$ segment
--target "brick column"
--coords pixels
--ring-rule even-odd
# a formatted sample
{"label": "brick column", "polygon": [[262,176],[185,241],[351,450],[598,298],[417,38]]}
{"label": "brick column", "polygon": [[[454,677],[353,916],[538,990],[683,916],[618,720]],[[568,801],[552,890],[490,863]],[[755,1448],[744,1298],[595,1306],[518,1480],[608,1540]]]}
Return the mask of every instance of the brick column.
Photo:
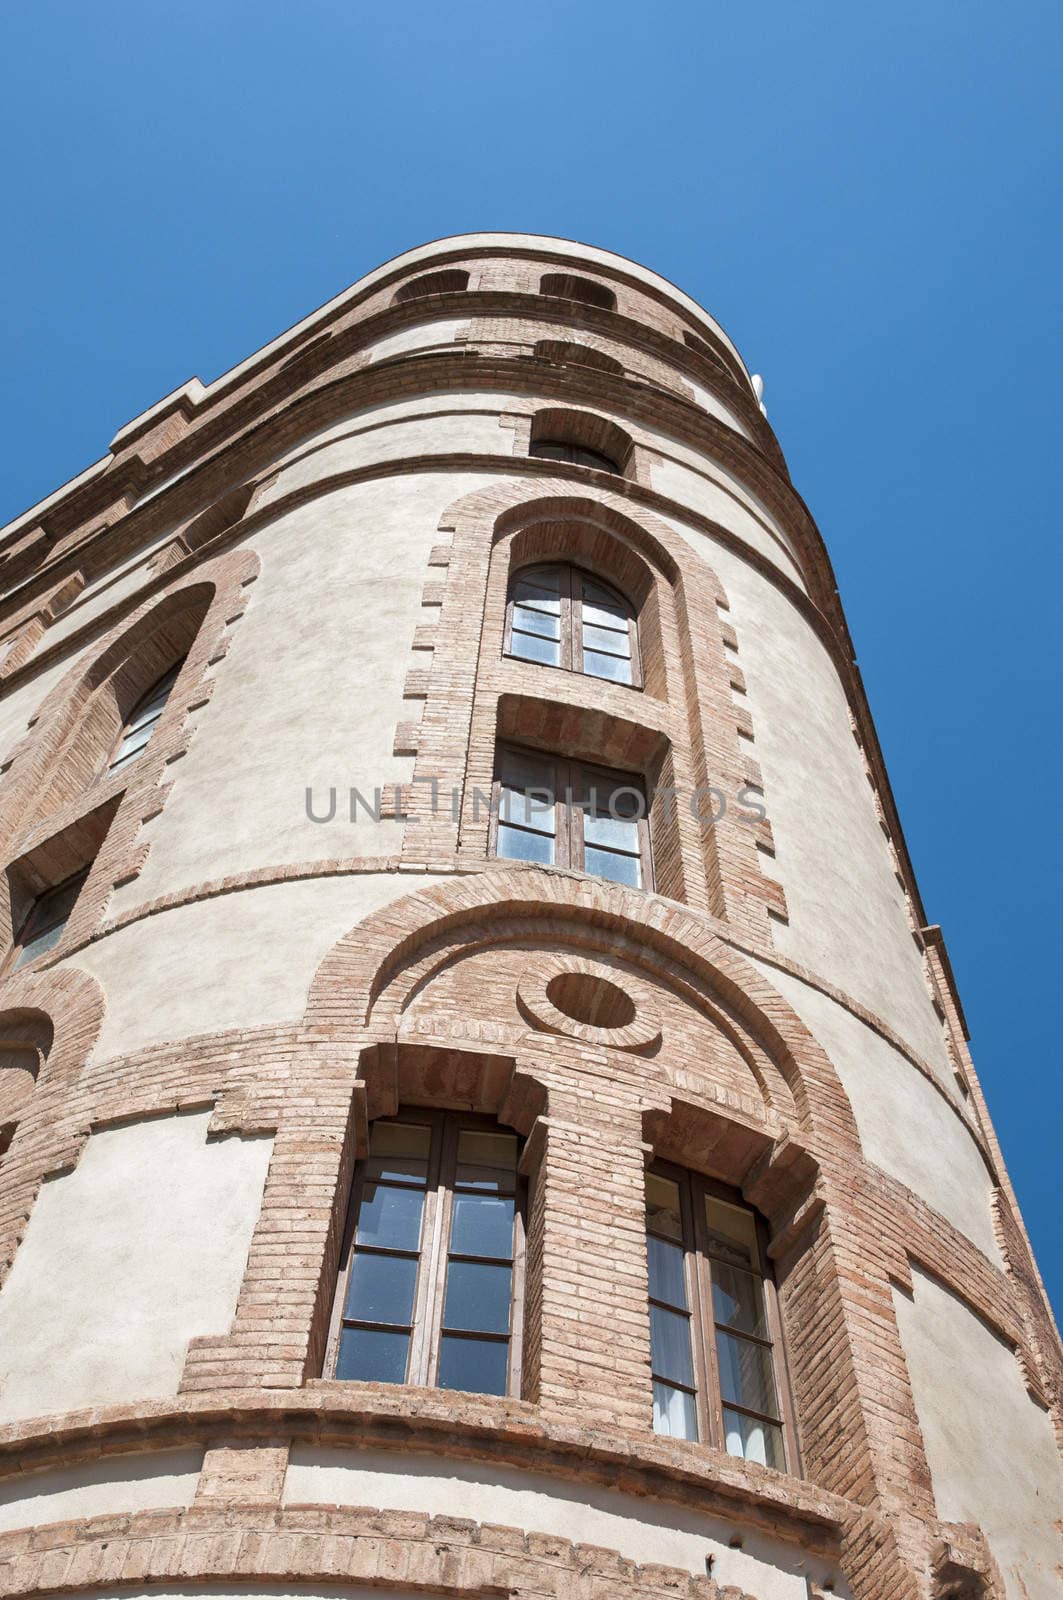
{"label": "brick column", "polygon": [[527,1146],[524,1164],[532,1181],[533,1200],[528,1233],[528,1377],[526,1392],[541,1405],[544,1415],[591,1427],[648,1429],[652,1407],[644,1210],[644,1154],[640,1109],[601,1108],[596,1115],[583,1101],[578,1122],[563,1114],[575,1105],[558,1105],[558,1114],[540,1119]]}

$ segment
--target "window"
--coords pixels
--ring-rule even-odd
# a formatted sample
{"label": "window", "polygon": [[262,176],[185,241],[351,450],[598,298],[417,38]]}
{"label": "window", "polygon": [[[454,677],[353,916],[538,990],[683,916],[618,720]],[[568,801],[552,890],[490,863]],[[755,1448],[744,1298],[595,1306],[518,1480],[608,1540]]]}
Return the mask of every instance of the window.
{"label": "window", "polygon": [[493,814],[495,838],[494,853],[497,857],[576,868],[609,880],[639,888],[652,886],[645,790],[638,778],[503,745],[498,750]]}
{"label": "window", "polygon": [[567,341],[545,340],[534,343],[533,352],[536,359],[554,363],[573,364],[606,372],[623,377],[624,368],[621,362],[593,348],[577,342]]}
{"label": "window", "polygon": [[529,448],[529,456],[555,460],[571,464],[583,465],[616,474],[621,474],[621,469],[618,463],[608,456],[583,446],[560,441],[546,439],[533,441]]}
{"label": "window", "polygon": [[711,1443],[735,1455],[786,1471],[787,1453],[773,1349],[779,1342],[774,1287],[764,1271],[761,1232],[754,1212],[734,1200],[724,1186],[689,1172],[661,1165],[648,1172],[646,1193],[654,1428],[658,1433]]}
{"label": "window", "polygon": [[15,970],[20,968],[58,945],[84,882],[88,874],[88,868],[84,868],[54,887],[43,892],[37,896],[21,926],[15,941],[16,957],[14,963]]}
{"label": "window", "polygon": [[512,582],[506,622],[505,654],[525,660],[561,667],[623,684],[639,683],[636,625],[631,607],[611,588],[588,574],[567,564],[530,567],[518,572]]}
{"label": "window", "polygon": [[524,1192],[517,1170],[520,1140],[491,1119],[467,1114],[412,1109],[372,1123],[369,1155],[357,1170],[326,1370],[339,1379],[426,1385],[481,1393],[518,1394],[524,1227]]}
{"label": "window", "polygon": [[392,303],[397,305],[432,295],[463,292],[467,289],[469,281],[469,271],[458,269],[444,269],[431,273],[425,274],[408,282],[400,287],[395,294]]}
{"label": "window", "polygon": [[179,662],[154,684],[137,703],[124,725],[117,747],[107,769],[113,771],[138,757],[147,745],[167,703],[169,695],[183,663]]}
{"label": "window", "polygon": [[577,275],[560,273],[548,273],[540,278],[539,291],[541,295],[556,296],[577,301],[604,309],[616,310],[616,298],[614,293],[603,284]]}

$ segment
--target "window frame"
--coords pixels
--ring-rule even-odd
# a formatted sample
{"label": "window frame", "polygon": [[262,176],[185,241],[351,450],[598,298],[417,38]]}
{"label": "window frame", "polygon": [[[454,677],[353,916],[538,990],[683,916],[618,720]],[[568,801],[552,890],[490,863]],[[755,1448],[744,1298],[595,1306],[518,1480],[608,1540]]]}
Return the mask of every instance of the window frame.
{"label": "window frame", "polygon": [[[635,607],[614,585],[572,562],[554,561],[535,563],[515,570],[509,580],[503,638],[503,656],[531,666],[543,666],[555,670],[567,670],[616,687],[642,690],[644,686],[638,635],[638,621]],[[586,672],[584,664],[582,593],[577,600],[576,589],[586,579],[612,595],[627,614],[627,628],[630,650],[631,678],[629,683]],[[523,578],[533,582],[535,573],[556,572],[560,578],[559,663],[553,664],[515,655],[512,648],[516,586]]]}
{"label": "window frame", "polygon": [[[781,1435],[785,1471],[796,1476],[801,1471],[785,1340],[777,1290],[767,1251],[768,1233],[760,1214],[744,1200],[736,1188],[696,1171],[656,1158],[647,1164],[647,1176],[656,1175],[679,1186],[684,1276],[689,1309],[691,1357],[694,1382],[693,1395],[698,1436],[688,1443],[703,1443],[727,1453],[724,1407],[746,1418],[778,1427]],[[717,1199],[741,1210],[752,1218],[759,1259],[758,1268],[769,1338],[743,1332],[736,1336],[769,1351],[780,1414],[776,1418],[723,1398],[716,1344],[717,1323],[714,1310],[712,1268],[713,1258],[706,1245],[705,1198]],[[651,1383],[660,1382],[685,1393],[688,1387],[655,1372],[651,1347],[650,1369]],[[653,1298],[647,1281],[647,1304],[674,1312],[676,1308]]]}
{"label": "window frame", "polygon": [[[563,464],[584,466],[589,469],[607,472],[614,476],[625,477],[624,465],[604,452],[572,440],[546,437],[539,439],[532,439],[529,445],[528,452],[530,458],[553,460]],[[546,454],[548,452],[569,451],[570,455]],[[593,460],[579,460],[580,455],[593,457]]]}
{"label": "window frame", "polygon": [[[144,754],[155,735],[158,725],[165,714],[174,688],[187,658],[182,658],[164,672],[140,695],[128,714],[111,746],[103,771],[105,776],[123,770]],[[166,697],[156,716],[152,719],[151,730],[143,745],[119,760],[119,754],[122,745],[128,735],[135,730],[133,725],[142,708],[158,694],[163,685],[166,685]]]}
{"label": "window frame", "polygon": [[[0,976],[30,968],[39,959],[58,948],[91,870],[91,863],[67,876],[58,883],[42,890],[34,896],[13,937],[11,945],[0,967]],[[73,885],[77,886],[65,916],[61,920],[40,926],[33,926],[48,903],[53,902]],[[19,961],[28,941],[52,930],[56,927],[60,928],[60,937],[53,945],[28,959],[23,965]]]}
{"label": "window frame", "polygon": [[[458,1137],[462,1130],[505,1133],[517,1138],[518,1150],[514,1178],[514,1223],[509,1334],[446,1329],[448,1335],[508,1344],[506,1397],[519,1398],[522,1393],[528,1181],[519,1168],[524,1142],[520,1134],[491,1115],[403,1104],[396,1113],[373,1118],[373,1122],[400,1123],[431,1127],[421,1226],[405,1378],[399,1387],[435,1388],[442,1349],[447,1268],[451,1255],[454,1193],[463,1192],[456,1180]],[[349,1324],[392,1332],[406,1325],[377,1323],[345,1314],[360,1208],[368,1176],[366,1157],[356,1163],[345,1222],[322,1371],[327,1379],[337,1382],[376,1381],[339,1378],[337,1369],[342,1331]],[[412,1252],[378,1245],[374,1253],[408,1257]],[[458,1253],[458,1260],[501,1260]],[[455,1394],[492,1392],[453,1390]],[[417,1187],[421,1185],[395,1183],[395,1187]]]}
{"label": "window frame", "polygon": [[[650,802],[643,774],[611,769],[569,758],[507,740],[497,740],[495,750],[495,764],[491,795],[491,811],[488,852],[493,859],[504,861],[525,859],[499,856],[497,850],[502,784],[500,769],[502,757],[508,752],[523,760],[539,761],[552,770],[553,781],[544,785],[553,795],[555,860],[547,865],[584,871],[582,828],[577,829],[574,818],[580,807],[568,805],[563,797],[567,791],[578,791],[581,779],[590,779],[590,787],[596,778],[619,787],[636,789],[642,795],[642,813],[637,820],[640,865],[643,882],[638,886],[641,891],[654,892],[654,877],[649,822]],[[591,872],[599,881],[616,883],[621,889],[635,886]]]}

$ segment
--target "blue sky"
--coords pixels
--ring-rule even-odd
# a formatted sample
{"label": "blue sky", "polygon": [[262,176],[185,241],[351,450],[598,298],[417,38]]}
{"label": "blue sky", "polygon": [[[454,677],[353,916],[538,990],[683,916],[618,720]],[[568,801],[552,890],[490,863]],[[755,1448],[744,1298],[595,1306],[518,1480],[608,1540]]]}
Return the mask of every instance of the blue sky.
{"label": "blue sky", "polygon": [[1061,242],[1058,78],[1063,12],[1046,4],[847,4],[585,3],[361,5],[330,0],[154,6],[33,0],[0,18],[0,118],[7,155],[0,291],[5,327],[1,521],[102,455],[117,427],[192,374],[212,378],[384,259],[428,237],[474,229],[525,229],[589,240],[648,263],[688,290],[722,321],[766,383],[766,400],[792,471],[829,544],[930,920],[943,924],[974,1036],[975,1058],[1050,1290],[1063,1306],[1063,1246],[1059,1237],[1061,1109],[1054,1010],[1059,978],[1059,412]]}

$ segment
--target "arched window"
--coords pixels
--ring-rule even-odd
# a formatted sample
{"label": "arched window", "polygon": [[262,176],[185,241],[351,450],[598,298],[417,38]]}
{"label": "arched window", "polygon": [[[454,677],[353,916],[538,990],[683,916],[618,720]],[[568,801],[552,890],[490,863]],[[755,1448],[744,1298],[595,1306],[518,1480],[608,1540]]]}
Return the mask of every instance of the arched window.
{"label": "arched window", "polygon": [[415,1384],[482,1393],[519,1394],[525,1193],[517,1168],[521,1140],[493,1119],[473,1114],[411,1108],[372,1123],[369,1154],[356,1171],[325,1370],[338,1379]]}
{"label": "arched window", "polygon": [[782,1470],[794,1470],[792,1428],[784,1427],[785,1377],[777,1368],[780,1334],[774,1287],[765,1265],[763,1231],[754,1212],[723,1184],[679,1168],[657,1163],[647,1174],[646,1191],[654,1429],[661,1434],[708,1442],[733,1454]]}
{"label": "arched window", "polygon": [[423,275],[404,284],[396,291],[392,303],[397,305],[428,296],[459,292],[467,290],[469,279],[468,271],[457,269],[445,269]]}
{"label": "arched window", "polygon": [[614,293],[601,283],[578,275],[561,273],[547,273],[540,278],[539,291],[543,296],[555,296],[610,310],[616,310],[616,298]]}
{"label": "arched window", "polygon": [[529,451],[530,456],[562,461],[567,463],[587,466],[619,475],[621,471],[619,464],[611,458],[599,452],[580,445],[557,440],[544,440],[532,441]]}
{"label": "arched window", "polygon": [[47,888],[35,897],[19,928],[13,947],[13,965],[16,970],[58,946],[90,868],[84,867],[53,887]]}
{"label": "arched window", "polygon": [[648,811],[644,787],[639,777],[508,745],[498,745],[492,806],[493,854],[498,857],[573,868],[635,888],[652,887]]}
{"label": "arched window", "polygon": [[516,574],[511,584],[506,623],[505,654],[522,659],[563,668],[623,684],[640,684],[636,622],[632,608],[615,590],[582,570],[566,564],[527,567]]}
{"label": "arched window", "polygon": [[141,697],[126,720],[108,767],[109,772],[115,770],[138,757],[147,745],[162,714],[183,662],[178,662]]}

